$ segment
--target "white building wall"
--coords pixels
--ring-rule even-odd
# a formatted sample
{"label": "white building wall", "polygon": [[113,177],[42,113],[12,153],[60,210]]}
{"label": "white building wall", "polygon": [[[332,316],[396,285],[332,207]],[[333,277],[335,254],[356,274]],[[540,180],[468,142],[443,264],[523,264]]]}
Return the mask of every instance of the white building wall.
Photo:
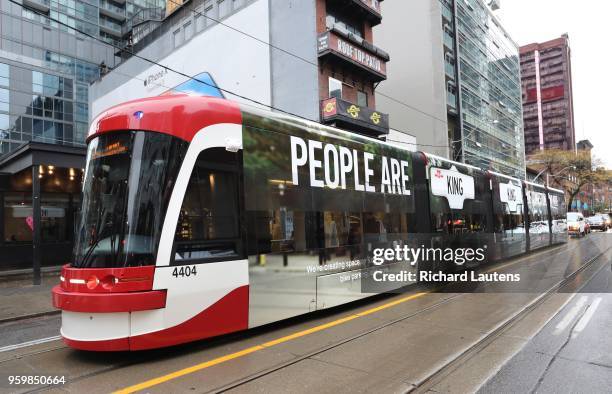
{"label": "white building wall", "polygon": [[449,149],[444,62],[442,15],[439,0],[387,0],[382,3],[383,22],[374,29],[374,40],[378,46],[388,52],[391,58],[387,66],[388,79],[380,84],[376,90],[376,98],[376,108],[389,114],[391,128],[401,132],[410,134],[416,138],[419,144],[417,149],[449,158]]}
{"label": "white building wall", "polygon": [[[219,87],[256,100],[266,105],[271,105],[270,50],[269,46],[222,25],[216,25],[196,34],[175,48],[171,54],[159,59],[161,53],[169,53],[168,46],[174,46],[174,28],[137,54],[191,76],[204,72],[209,72]],[[165,72],[163,68],[136,57],[132,57],[93,85],[90,90],[90,101],[92,105],[90,120],[107,108],[125,101],[158,95],[189,79],[171,71]],[[232,26],[265,42],[269,41],[269,0],[258,0],[224,20],[224,24]],[[226,98],[252,105],[252,102],[224,92]],[[159,77],[145,86],[145,81],[155,74]]]}

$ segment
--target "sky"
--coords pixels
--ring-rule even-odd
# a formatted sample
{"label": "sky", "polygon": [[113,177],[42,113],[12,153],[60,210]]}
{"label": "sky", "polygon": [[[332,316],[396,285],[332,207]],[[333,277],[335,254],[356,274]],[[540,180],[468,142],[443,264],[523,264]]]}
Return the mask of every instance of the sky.
{"label": "sky", "polygon": [[612,169],[612,128],[609,121],[612,117],[612,42],[610,31],[612,27],[612,0],[501,0],[501,8],[495,14],[510,36],[520,45],[545,41],[559,37],[562,33],[568,33],[570,42],[573,80],[576,140],[589,139],[594,146],[593,155],[603,161],[607,168]]}

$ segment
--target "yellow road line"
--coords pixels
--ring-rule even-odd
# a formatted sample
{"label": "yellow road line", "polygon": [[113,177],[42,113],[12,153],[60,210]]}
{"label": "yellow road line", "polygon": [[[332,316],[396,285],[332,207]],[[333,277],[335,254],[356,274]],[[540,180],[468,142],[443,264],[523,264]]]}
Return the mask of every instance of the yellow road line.
{"label": "yellow road line", "polygon": [[[341,318],[337,320],[294,333],[277,339],[230,354],[223,356],[189,367],[122,389],[115,392],[115,394],[125,394],[137,392],[186,375],[253,353],[261,350],[305,336],[351,321],[360,317],[366,316],[420,297],[431,292],[420,292],[373,308]],[[494,267],[487,271],[503,269],[529,258],[545,253],[550,252],[550,250],[545,250],[524,256],[514,261],[504,264],[499,267]]]}
{"label": "yellow road line", "polygon": [[116,394],[128,394],[143,390],[177,378],[244,356],[282,343],[336,326],[340,325],[353,320],[397,305],[420,297],[431,292],[420,292],[382,305],[323,324],[304,330],[258,345],[244,349],[240,351],[223,356],[198,364],[155,378],[146,381],[114,392]]}

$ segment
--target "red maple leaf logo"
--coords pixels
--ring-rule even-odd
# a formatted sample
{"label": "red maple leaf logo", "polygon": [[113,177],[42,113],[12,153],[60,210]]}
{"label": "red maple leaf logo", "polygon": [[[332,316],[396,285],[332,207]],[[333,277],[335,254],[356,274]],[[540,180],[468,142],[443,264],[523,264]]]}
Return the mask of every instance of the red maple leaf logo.
{"label": "red maple leaf logo", "polygon": [[442,173],[440,169],[437,169],[435,173],[435,177],[438,178],[443,178],[443,177]]}

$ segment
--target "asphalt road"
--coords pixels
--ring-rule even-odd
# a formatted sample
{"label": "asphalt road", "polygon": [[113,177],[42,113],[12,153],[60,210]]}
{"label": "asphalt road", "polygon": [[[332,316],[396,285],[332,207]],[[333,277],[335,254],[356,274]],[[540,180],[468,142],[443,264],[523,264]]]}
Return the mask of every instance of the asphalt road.
{"label": "asphalt road", "polygon": [[565,307],[530,341],[481,388],[480,393],[521,392],[556,393],[609,393],[612,389],[612,325],[612,259],[600,263],[594,277],[577,290]]}
{"label": "asphalt road", "polygon": [[[573,239],[566,245],[552,248],[489,268],[506,273],[520,273],[524,288],[518,291],[505,285],[477,285],[469,289],[476,293],[463,293],[460,289],[443,293],[415,291],[411,293],[377,297],[347,306],[237,334],[166,349],[134,353],[92,353],[73,350],[56,340],[0,351],[0,392],[27,392],[34,389],[55,392],[98,393],[128,388],[145,392],[322,392],[399,392],[428,390],[439,392],[514,392],[534,389],[551,392],[578,391],[597,392],[599,388],[612,387],[610,380],[603,372],[606,368],[610,376],[612,340],[602,338],[601,332],[609,329],[612,317],[609,297],[585,292],[603,292],[611,290],[612,274],[610,267],[612,236],[594,233],[583,239]],[[0,327],[0,348],[57,335],[59,320],[55,317],[18,321]],[[9,374],[63,375],[67,382],[55,387],[9,386],[7,380]],[[570,276],[572,280],[562,292],[533,307],[544,292]],[[573,386],[566,382],[579,373],[571,367],[584,364],[584,378],[594,377],[589,385]],[[589,267],[572,276],[586,261],[592,261]],[[586,351],[593,346],[601,346],[598,352]],[[568,321],[560,330],[556,325]]]}

